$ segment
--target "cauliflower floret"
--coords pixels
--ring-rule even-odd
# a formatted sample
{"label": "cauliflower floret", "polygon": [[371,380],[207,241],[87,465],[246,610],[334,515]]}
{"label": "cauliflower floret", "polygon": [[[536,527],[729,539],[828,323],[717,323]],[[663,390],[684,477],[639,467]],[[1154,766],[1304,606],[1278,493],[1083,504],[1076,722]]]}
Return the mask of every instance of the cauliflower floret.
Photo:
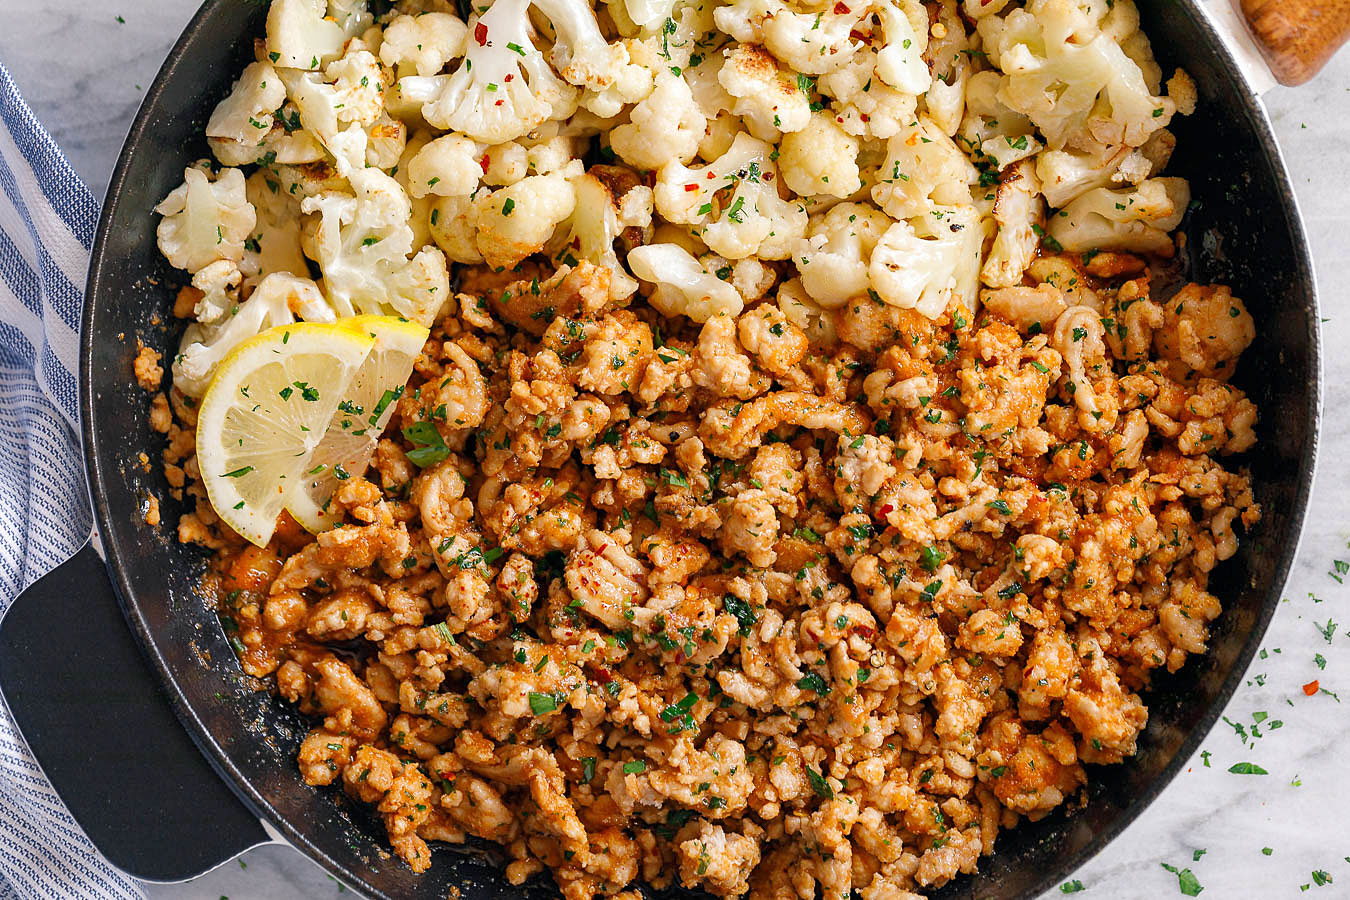
{"label": "cauliflower floret", "polygon": [[341,27],[348,38],[356,38],[364,35],[374,23],[374,16],[368,9],[369,0],[328,0],[328,18],[334,21]]}
{"label": "cauliflower floret", "polygon": [[651,59],[650,66],[655,69],[686,72],[700,61],[694,57],[721,56],[717,52],[727,39],[715,29],[714,12],[717,4],[709,0],[684,0],[672,4],[667,0],[650,0],[652,7],[671,6],[644,25],[642,31]]}
{"label": "cauliflower floret", "polygon": [[932,74],[931,84],[924,96],[925,113],[946,135],[954,135],[963,120],[967,85],[973,70],[973,50],[964,24],[959,15],[956,0],[940,0],[937,10],[937,20],[929,32],[934,35],[925,54]]}
{"label": "cauliflower floret", "polygon": [[913,308],[928,318],[936,318],[954,298],[969,308],[975,305],[984,228],[974,207],[960,207],[940,207],[912,221],[899,221],[889,228],[874,248],[869,267],[870,284],[882,301],[899,308]]}
{"label": "cauliflower floret", "polygon": [[908,14],[890,2],[882,2],[876,7],[883,34],[876,60],[876,74],[891,86],[904,93],[915,95],[926,93],[933,81],[923,55],[928,45],[926,28],[928,16],[922,5],[911,3],[905,5],[918,7],[918,16],[922,24],[917,26]]}
{"label": "cauliflower floret", "polygon": [[285,70],[279,72],[291,100],[298,110],[300,123],[322,143],[334,160],[339,173],[345,176],[350,169],[365,167],[369,138],[366,128],[375,124],[383,110],[381,71],[377,59],[368,51],[360,48],[328,64],[323,73]]}
{"label": "cauliflower floret", "polygon": [[249,298],[260,297],[269,305],[284,304],[294,316],[305,321],[330,323],[337,321],[337,315],[316,283],[308,277],[283,273],[272,273],[261,280]]}
{"label": "cauliflower floret", "polygon": [[[640,101],[650,95],[654,85],[654,72],[660,68],[652,57],[652,49],[642,41],[633,40],[611,46],[612,51],[620,51],[611,69],[612,75],[608,86],[602,88],[586,87],[579,104],[585,110],[600,119],[611,119],[616,117],[629,105]],[[577,69],[574,62],[570,69]]]}
{"label": "cauliflower floret", "polygon": [[543,249],[557,226],[572,215],[576,202],[575,191],[570,180],[580,174],[582,164],[578,162],[565,169],[543,175],[530,176],[514,184],[492,192],[482,192],[473,199],[470,217],[475,230],[477,247],[488,264],[495,267],[513,267],[528,256]]}
{"label": "cauliflower floret", "polygon": [[1103,156],[1097,152],[1077,152],[1066,150],[1045,150],[1036,157],[1037,174],[1047,203],[1053,208],[1063,208],[1071,201],[1089,190],[1109,185],[1128,152],[1128,148],[1117,148]]}
{"label": "cauliflower floret", "polygon": [[[208,143],[217,159],[224,165],[237,167],[257,163],[271,165],[303,165],[324,160],[326,152],[324,146],[313,133],[303,127],[298,110],[293,103],[286,100],[276,112],[271,129],[252,140],[241,142],[226,138],[208,137]],[[275,74],[284,94],[285,84],[278,70]]]}
{"label": "cauliflower floret", "polygon": [[708,162],[714,160],[729,150],[736,136],[745,130],[740,118],[727,113],[720,113],[715,118],[709,119],[705,134],[698,147],[698,158]]}
{"label": "cauliflower floret", "polygon": [[245,254],[239,268],[252,280],[277,272],[287,272],[298,275],[308,274],[308,269],[301,247],[300,237],[302,220],[299,201],[288,193],[282,191],[266,170],[259,169],[246,180],[246,197],[255,209],[255,224],[250,237],[245,243]]}
{"label": "cauliflower floret", "polygon": [[206,134],[214,150],[218,144],[237,145],[225,148],[227,155],[232,149],[237,153],[258,153],[257,149],[273,127],[274,113],[286,100],[285,87],[275,69],[267,62],[255,62],[246,67],[234,85],[229,95],[217,105],[207,123]]}
{"label": "cauliflower floret", "polygon": [[326,191],[345,191],[349,187],[344,177],[338,174],[334,166],[326,163],[325,152],[320,149],[320,163],[314,166],[302,165],[285,165],[278,163],[263,170],[272,178],[279,190],[302,200],[306,197],[315,196]]}
{"label": "cauliflower floret", "polygon": [[982,18],[978,26],[990,56],[1008,77],[999,97],[1010,107],[1028,116],[1039,128],[1052,148],[1061,149],[1068,143],[1090,146],[1141,146],[1154,131],[1168,125],[1177,107],[1171,99],[1154,95],[1139,64],[1127,54],[1113,36],[1099,31],[1092,16],[1072,0],[1030,0],[1026,9],[1015,9],[1003,20]]}
{"label": "cauliflower floret", "polygon": [[875,245],[892,224],[889,217],[869,205],[847,202],[836,205],[822,216],[813,217],[807,236],[793,252],[803,289],[822,307],[835,308],[866,292],[869,284],[868,266]]}
{"label": "cauliflower floret", "polygon": [[808,216],[801,204],[782,200],[777,192],[778,171],[772,159],[773,147],[744,133],[738,134],[727,152],[705,167],[691,169],[674,160],[660,169],[654,193],[656,208],[669,222],[700,226],[698,234],[710,249],[728,259],[739,259],[754,255],[767,259],[784,259],[805,230]]}
{"label": "cauliflower floret", "polygon": [[467,29],[463,22],[453,15],[432,12],[417,16],[400,15],[385,26],[379,52],[380,60],[387,66],[395,68],[400,76],[412,75],[429,76],[437,74],[451,61],[463,55]]}
{"label": "cauliflower floret", "polygon": [[349,35],[338,22],[327,17],[328,5],[324,0],[274,0],[269,9],[266,26],[268,57],[279,67],[294,69],[317,70],[322,64],[338,58]]}
{"label": "cauliflower floret", "polygon": [[1159,129],[1140,147],[1129,151],[1121,161],[1118,169],[1110,178],[1115,185],[1127,182],[1138,185],[1149,178],[1159,175],[1166,167],[1176,147],[1176,136],[1168,129]]}
{"label": "cauliflower floret", "polygon": [[242,280],[240,269],[235,262],[228,260],[217,260],[198,271],[192,278],[192,285],[203,294],[194,306],[193,317],[202,324],[210,324],[220,320],[237,301],[236,291]]}
{"label": "cauliflower floret", "polygon": [[970,148],[978,160],[982,156],[992,161],[995,168],[1001,170],[1022,159],[1032,157],[1045,148],[1035,133],[1035,127],[1027,118],[1004,105],[997,97],[1003,78],[995,71],[982,71],[971,76],[966,90],[966,114],[958,133],[963,146]]}
{"label": "cauliflower floret", "polygon": [[672,243],[658,243],[636,247],[628,253],[628,264],[637,277],[656,286],[648,299],[652,306],[666,316],[684,315],[696,322],[703,323],[716,316],[737,316],[744,307],[744,301],[734,286],[707,272],[685,248]]}
{"label": "cauliflower floret", "polygon": [[1031,160],[1022,160],[1005,173],[997,189],[993,212],[994,218],[998,225],[997,235],[981,272],[982,282],[992,287],[1011,287],[1022,283],[1023,275],[1035,254],[1040,239],[1035,231],[1041,227],[1044,211],[1034,165]]}
{"label": "cauliflower floret", "polygon": [[392,118],[386,110],[381,112],[379,118],[366,129],[368,137],[366,159],[366,165],[388,170],[398,165],[407,144],[407,127],[402,121]]}
{"label": "cauliflower floret", "polygon": [[752,302],[763,297],[777,283],[777,272],[767,264],[753,257],[735,261],[731,261],[712,253],[704,253],[697,258],[705,271],[732,285],[746,302]]}
{"label": "cauliflower floret", "polygon": [[428,217],[430,236],[450,261],[468,264],[483,262],[483,257],[477,246],[476,233],[471,216],[472,200],[468,197],[438,197],[431,203]]}
{"label": "cauliflower floret", "polygon": [[1067,251],[1080,252],[1103,250],[1154,253],[1168,256],[1174,251],[1169,233],[1178,227],[1190,202],[1190,189],[1186,180],[1179,178],[1158,178],[1146,181],[1139,186],[1122,190],[1096,188],[1078,197],[1051,220],[1049,232]]}
{"label": "cauliflower floret", "polygon": [[486,146],[463,135],[449,134],[430,141],[413,156],[408,165],[408,192],[415,199],[429,195],[446,196],[465,196],[473,194],[485,172],[482,162]]}
{"label": "cauliflower floret", "polygon": [[707,55],[695,65],[689,66],[682,70],[681,76],[689,87],[693,100],[710,125],[724,115],[735,123],[735,131],[745,130],[738,117],[730,116],[729,112],[735,100],[720,83],[720,72],[727,59],[722,52],[715,52]]}
{"label": "cauliflower floret", "polygon": [[845,65],[818,78],[817,87],[821,93],[834,99],[830,110],[837,124],[848,133],[861,137],[889,138],[914,120],[917,97],[903,92],[887,84],[876,75],[877,53],[869,47],[857,52]]}
{"label": "cauliflower floret", "polygon": [[1126,183],[1139,184],[1161,172],[1169,160],[1176,144],[1175,136],[1166,129],[1159,129],[1139,148],[1118,147],[1081,152],[1065,150],[1049,150],[1039,153],[1036,160],[1037,170],[1045,197],[1052,208],[1061,208],[1091,189]]}
{"label": "cauliflower floret", "polygon": [[779,308],[787,319],[805,333],[811,346],[825,348],[835,345],[838,340],[834,317],[811,297],[807,293],[798,278],[783,283],[780,287],[776,299]]}
{"label": "cauliflower floret", "polygon": [[750,133],[761,140],[776,140],[779,134],[799,131],[806,126],[811,116],[809,96],[789,79],[789,74],[781,71],[773,57],[754,45],[740,45],[727,52],[716,78],[733,100],[729,111],[734,115],[742,117]]}
{"label": "cauliflower floret", "polygon": [[[567,82],[602,93],[613,87],[621,88],[619,95],[609,98],[619,104],[637,101],[652,89],[651,72],[631,61],[629,46],[623,43],[608,44],[603,36],[591,5],[583,0],[533,0],[534,5],[548,18],[557,36],[550,55],[558,71]],[[593,109],[599,116],[615,115],[618,111],[617,107],[607,114]]]}
{"label": "cauliflower floret", "polygon": [[855,194],[862,186],[857,161],[860,141],[839,127],[832,116],[822,113],[811,114],[805,128],[785,135],[781,141],[779,164],[788,187],[799,195],[828,195],[843,199]]}
{"label": "cauliflower floret", "polygon": [[607,6],[616,24],[622,28],[621,22],[635,26],[634,30],[645,29],[649,26],[658,25],[666,19],[671,17],[679,0],[606,0]]}
{"label": "cauliflower floret", "polygon": [[[578,259],[585,259],[610,270],[610,298],[616,302],[624,300],[637,290],[638,284],[625,270],[614,249],[614,244],[622,228],[619,207],[609,188],[589,172],[571,180],[576,203],[566,228],[557,229],[562,234],[550,244],[550,256],[557,263],[575,266]],[[650,190],[639,186],[625,194],[625,199],[631,194],[645,195],[648,221],[650,221]],[[628,214],[641,218],[640,203],[629,203]]]}
{"label": "cauliflower floret", "polygon": [[408,195],[396,180],[377,168],[356,169],[348,176],[353,193],[327,192],[301,201],[302,212],[319,214],[319,222],[311,242],[312,254],[323,272],[324,292],[333,308],[343,317],[363,313],[400,315],[429,327],[449,295],[449,278],[444,256],[435,248],[422,248],[411,260],[414,232],[409,223],[412,210]]}
{"label": "cauliflower floret", "polygon": [[1176,104],[1178,113],[1187,116],[1194,114],[1199,100],[1198,90],[1194,81],[1187,72],[1181,69],[1177,69],[1172,78],[1167,81],[1167,92]]}
{"label": "cauliflower floret", "polygon": [[429,131],[418,131],[409,138],[397,163],[389,172],[409,196],[412,214],[408,223],[413,232],[412,247],[421,247],[431,243],[430,218],[433,196],[415,198],[411,197],[409,172],[411,161],[423,147],[433,139]]}
{"label": "cauliflower floret", "polygon": [[488,144],[503,143],[527,133],[547,119],[566,119],[576,108],[577,90],[556,76],[540,51],[532,44],[527,11],[529,0],[498,0],[479,17],[470,18],[464,63],[452,75],[410,76],[399,80],[399,91],[405,102],[421,102],[424,119],[434,127],[460,132]]}
{"label": "cauliflower floret", "polygon": [[968,158],[945,133],[926,117],[920,116],[916,121],[900,129],[887,143],[887,156],[878,174],[878,181],[871,189],[871,197],[893,219],[902,219],[924,215],[936,205],[966,204],[970,202],[969,187],[978,181],[978,172]]}
{"label": "cauliflower floret", "polygon": [[634,228],[642,229],[647,236],[651,235],[653,223],[654,201],[652,189],[644,185],[634,185],[617,198],[618,226],[622,229]]}
{"label": "cauliflower floret", "polygon": [[687,164],[696,154],[708,122],[696,104],[687,81],[668,72],[658,74],[653,92],[630,110],[629,122],[618,126],[610,132],[611,147],[622,160],[640,169],[657,169],[674,159]]}
{"label": "cauliflower floret", "polygon": [[163,217],[157,229],[157,238],[160,251],[173,266],[193,274],[216,260],[240,261],[243,257],[245,240],[250,236],[256,222],[256,213],[246,194],[246,183],[242,171],[232,168],[223,168],[213,181],[202,168],[190,167],[185,172],[184,183],[169,194],[154,210]]}
{"label": "cauliflower floret", "polygon": [[528,167],[535,174],[547,174],[561,170],[571,165],[578,156],[578,147],[571,136],[556,135],[544,140],[527,139],[523,143],[526,149]]}
{"label": "cauliflower floret", "polygon": [[[514,142],[509,142],[488,147],[485,152],[486,166],[482,176],[483,183],[493,186],[504,186],[516,183],[528,175],[529,165],[529,157],[526,148]],[[479,159],[480,167],[484,160]]]}
{"label": "cauliflower floret", "polygon": [[190,396],[199,397],[204,393],[220,361],[239,343],[269,328],[294,322],[297,316],[316,321],[335,321],[333,313],[312,281],[284,274],[273,274],[262,280],[247,301],[230,307],[229,313],[208,324],[192,324],[185,331],[173,367],[174,385]]}
{"label": "cauliflower floret", "polygon": [[354,122],[365,128],[375,123],[383,110],[382,94],[384,89],[383,75],[376,57],[367,50],[357,49],[326,65],[324,72],[326,80],[331,83],[338,105],[336,111],[338,121],[342,123]]}
{"label": "cauliflower floret", "polygon": [[776,57],[794,70],[809,75],[819,75],[833,71],[845,64],[861,45],[851,36],[868,10],[867,4],[855,3],[853,8],[841,3],[818,10],[812,8],[799,12],[779,0],[738,0],[714,9],[714,19],[719,30],[742,42],[762,44]]}

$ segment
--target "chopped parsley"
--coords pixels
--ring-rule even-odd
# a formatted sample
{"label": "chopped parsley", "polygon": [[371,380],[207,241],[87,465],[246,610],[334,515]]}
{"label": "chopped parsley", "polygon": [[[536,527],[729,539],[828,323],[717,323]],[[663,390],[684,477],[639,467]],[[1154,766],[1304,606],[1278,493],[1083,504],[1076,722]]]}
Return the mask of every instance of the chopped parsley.
{"label": "chopped parsley", "polygon": [[736,618],[740,634],[744,636],[749,635],[752,627],[758,621],[758,617],[747,601],[733,594],[725,594],[723,598],[723,605],[726,611]]}
{"label": "chopped parsley", "polygon": [[823,799],[833,799],[834,795],[834,791],[829,782],[821,773],[807,766],[806,771],[809,781],[814,792]]}
{"label": "chopped parsley", "polygon": [[420,468],[424,468],[435,465],[449,457],[450,451],[439,431],[429,422],[417,422],[402,429],[404,438],[414,444],[415,449],[407,452],[408,459]]}
{"label": "chopped parsley", "polygon": [[529,692],[528,701],[532,713],[537,716],[546,714],[557,710],[562,699],[559,693],[555,692],[551,693]]}
{"label": "chopped parsley", "polygon": [[1203,890],[1196,877],[1189,868],[1180,869],[1163,862],[1161,867],[1178,876],[1178,886],[1181,893],[1186,896],[1198,896]]}
{"label": "chopped parsley", "polygon": [[809,672],[796,682],[796,686],[803,690],[810,690],[819,695],[824,696],[829,694],[831,689],[827,684],[822,676],[814,672]]}

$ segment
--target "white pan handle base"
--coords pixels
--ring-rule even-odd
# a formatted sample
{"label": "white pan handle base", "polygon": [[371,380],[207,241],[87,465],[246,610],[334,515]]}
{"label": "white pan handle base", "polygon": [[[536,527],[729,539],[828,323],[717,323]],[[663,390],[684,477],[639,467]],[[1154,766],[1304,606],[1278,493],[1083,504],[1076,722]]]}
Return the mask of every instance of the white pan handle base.
{"label": "white pan handle base", "polygon": [[1258,95],[1264,94],[1279,84],[1266,61],[1260,48],[1251,34],[1243,18],[1231,0],[1201,0],[1198,5],[1220,35],[1251,89]]}

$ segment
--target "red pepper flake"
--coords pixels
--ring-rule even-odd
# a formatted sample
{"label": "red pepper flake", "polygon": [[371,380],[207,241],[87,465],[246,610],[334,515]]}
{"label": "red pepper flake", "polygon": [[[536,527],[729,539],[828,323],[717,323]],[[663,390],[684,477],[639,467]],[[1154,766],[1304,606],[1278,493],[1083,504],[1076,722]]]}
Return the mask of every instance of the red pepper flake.
{"label": "red pepper flake", "polygon": [[511,82],[514,78],[514,74],[507,73],[504,77],[503,81],[507,83]]}
{"label": "red pepper flake", "polygon": [[890,512],[894,510],[894,505],[887,503],[878,509],[878,516],[885,518]]}
{"label": "red pepper flake", "polygon": [[1320,685],[1319,680],[1314,680],[1302,686],[1304,694],[1308,696],[1313,696],[1318,692]]}
{"label": "red pepper flake", "polygon": [[488,172],[490,164],[490,155],[486,152],[480,160],[480,165],[483,173],[485,174]]}
{"label": "red pepper flake", "polygon": [[474,33],[474,37],[477,43],[481,46],[486,46],[488,33],[487,26],[480,22],[475,25]]}
{"label": "red pepper flake", "polygon": [[877,638],[877,631],[869,626],[859,624],[854,626],[850,629],[851,633],[855,634],[869,641]]}
{"label": "red pepper flake", "polygon": [[849,7],[844,2],[837,2],[833,8],[833,12],[837,15],[846,15],[850,13]]}
{"label": "red pepper flake", "polygon": [[716,176],[714,172],[708,171],[705,177],[710,180],[714,179]]}
{"label": "red pepper flake", "polygon": [[686,184],[683,189],[687,192],[694,192],[698,190],[697,184]]}
{"label": "red pepper flake", "polygon": [[501,99],[499,99],[495,101],[494,105],[496,106],[500,106],[504,104],[504,101]]}

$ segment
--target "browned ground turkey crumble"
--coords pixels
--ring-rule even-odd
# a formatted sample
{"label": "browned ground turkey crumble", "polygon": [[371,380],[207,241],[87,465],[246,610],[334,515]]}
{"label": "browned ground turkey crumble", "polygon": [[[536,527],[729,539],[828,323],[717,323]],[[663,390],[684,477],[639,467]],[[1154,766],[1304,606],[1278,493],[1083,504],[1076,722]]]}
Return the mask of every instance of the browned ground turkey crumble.
{"label": "browned ground turkey crumble", "polygon": [[[315,721],[298,761],[309,785],[336,785],[378,811],[397,853],[417,872],[431,864],[427,842],[483,837],[506,847],[512,883],[548,868],[568,900],[622,892],[635,881],[703,888],[718,896],[912,898],[974,868],[1002,828],[1042,817],[1080,792],[1087,763],[1116,763],[1131,755],[1148,714],[1139,694],[1156,668],[1174,671],[1203,650],[1220,601],[1205,589],[1211,569],[1236,551],[1235,529],[1259,520],[1248,477],[1217,461],[1254,445],[1255,406],[1227,380],[1255,332],[1251,317],[1226,288],[1189,285],[1164,302],[1152,298],[1142,259],[1106,254],[1038,258],[1024,286],[988,292],[978,314],[955,305],[935,321],[862,298],[824,316],[808,335],[769,301],[703,325],[660,317],[642,301],[613,309],[604,268],[465,270],[459,295],[435,325],[370,472],[346,481],[336,498],[348,522],[313,539],[287,519],[267,550],[246,545],[217,520],[196,477],[192,403],[176,391],[152,400],[172,493],[196,505],[178,524],[179,537],[216,551],[209,578],[248,674],[265,677]],[[443,461],[418,469],[399,428],[430,421],[451,450]]]}
{"label": "browned ground turkey crumble", "polygon": [[164,374],[164,369],[160,364],[161,354],[153,349],[142,344],[138,338],[137,344],[138,350],[133,362],[133,374],[140,387],[147,391],[156,391],[160,388]]}

